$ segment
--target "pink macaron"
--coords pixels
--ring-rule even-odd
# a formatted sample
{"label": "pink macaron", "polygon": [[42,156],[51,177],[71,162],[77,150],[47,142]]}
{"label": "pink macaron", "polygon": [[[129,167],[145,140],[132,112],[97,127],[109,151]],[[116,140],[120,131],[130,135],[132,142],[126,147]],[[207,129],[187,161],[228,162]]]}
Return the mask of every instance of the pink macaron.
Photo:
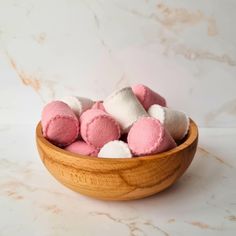
{"label": "pink macaron", "polygon": [[106,112],[103,104],[103,101],[97,101],[93,104],[92,109],[98,109],[103,111]]}
{"label": "pink macaron", "polygon": [[73,153],[84,155],[92,156],[97,157],[99,151],[100,150],[94,147],[95,146],[90,145],[83,141],[76,141],[74,142],[65,148],[65,150],[69,151]]}
{"label": "pink macaron", "polygon": [[81,136],[84,140],[87,143],[97,148],[100,148],[105,144],[110,141],[117,140],[119,139],[121,131],[120,132],[120,127],[116,120],[113,119],[110,115],[103,111],[98,109],[89,109],[81,115],[80,119],[81,125]]}
{"label": "pink macaron", "polygon": [[79,121],[76,116],[68,105],[63,102],[59,101],[53,101],[45,106],[42,112],[42,116],[41,120],[43,132],[44,137],[56,145],[61,146],[65,146],[70,144],[78,137],[79,133]]}
{"label": "pink macaron", "polygon": [[156,104],[163,106],[166,106],[166,100],[160,95],[144,85],[140,84],[134,86],[132,86],[132,89],[134,93],[140,102],[147,111],[151,105]]}
{"label": "pink macaron", "polygon": [[131,128],[128,134],[128,143],[129,147],[134,155],[138,156],[145,155],[154,154],[166,151],[175,147],[176,147],[176,143],[175,142],[168,132],[164,127],[157,119],[149,117],[142,117],[136,122],[134,124]]}

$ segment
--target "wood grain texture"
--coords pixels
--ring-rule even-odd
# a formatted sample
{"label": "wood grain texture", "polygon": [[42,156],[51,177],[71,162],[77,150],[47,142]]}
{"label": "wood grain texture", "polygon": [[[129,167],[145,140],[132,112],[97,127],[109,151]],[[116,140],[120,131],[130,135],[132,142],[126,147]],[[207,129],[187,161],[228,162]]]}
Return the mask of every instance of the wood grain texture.
{"label": "wood grain texture", "polygon": [[36,130],[36,137],[37,147],[42,161],[51,174],[60,182],[64,185],[75,191],[85,195],[100,199],[113,200],[130,200],[143,198],[152,195],[161,191],[172,185],[186,170],[190,164],[196,151],[198,139],[198,129],[195,123],[191,120],[188,134],[184,142],[172,150],[159,154],[149,156],[134,158],[99,158],[74,154],[57,147],[52,144],[43,137],[42,132],[41,123],[38,124]]}

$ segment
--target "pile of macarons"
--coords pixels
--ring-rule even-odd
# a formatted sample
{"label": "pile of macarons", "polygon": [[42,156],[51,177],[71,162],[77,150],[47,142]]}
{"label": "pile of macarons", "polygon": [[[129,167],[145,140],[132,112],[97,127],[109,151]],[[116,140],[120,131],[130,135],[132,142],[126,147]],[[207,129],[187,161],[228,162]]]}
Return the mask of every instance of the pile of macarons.
{"label": "pile of macarons", "polygon": [[129,158],[160,153],[176,147],[178,142],[182,140],[188,132],[189,126],[189,117],[184,113],[167,107],[166,101],[161,95],[144,85],[139,84],[131,87],[126,87],[116,91],[102,101],[94,101],[88,98],[72,96],[62,98],[47,104],[42,111],[41,123],[43,136],[53,144],[70,152],[87,156],[109,158]]}

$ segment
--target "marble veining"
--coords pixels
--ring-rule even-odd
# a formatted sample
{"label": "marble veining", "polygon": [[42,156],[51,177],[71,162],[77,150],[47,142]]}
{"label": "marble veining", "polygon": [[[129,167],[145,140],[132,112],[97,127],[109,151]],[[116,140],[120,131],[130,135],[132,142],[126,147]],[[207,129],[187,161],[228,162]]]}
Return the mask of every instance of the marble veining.
{"label": "marble veining", "polygon": [[143,14],[143,13],[133,9],[128,9],[119,5],[117,5],[120,9],[124,10],[139,17],[142,17],[155,21],[160,24],[167,29],[177,33],[184,30],[188,27],[192,27],[196,25],[201,23],[205,23],[207,26],[207,31],[206,31],[209,36],[215,36],[219,33],[217,28],[216,21],[212,16],[206,16],[202,11],[198,9],[193,11],[186,9],[187,8],[172,7],[168,5],[163,2],[159,2],[154,8],[152,13],[148,15]]}
{"label": "marble veining", "polygon": [[[90,97],[101,101],[114,89],[137,83],[145,83],[165,96],[171,106],[184,111],[193,118],[203,127],[236,127],[236,117],[234,113],[235,95],[234,87],[236,70],[235,29],[227,26],[234,24],[234,2],[230,0],[227,4],[218,2],[216,5],[212,0],[205,3],[199,1],[194,3],[170,1],[141,1],[137,3],[120,1],[83,1],[77,2],[52,0],[49,5],[45,1],[36,2],[25,0],[20,3],[11,0],[4,3],[0,10],[0,76],[4,85],[9,87],[14,85],[14,89],[9,89],[8,93],[0,93],[10,99],[19,90],[20,102],[26,103],[29,96],[33,105],[28,104],[35,115],[39,114],[42,104],[55,98],[71,94]],[[8,106],[8,110],[12,115],[10,120],[14,123],[19,123],[17,112],[19,105],[15,102]],[[24,122],[33,123],[38,122],[35,118],[29,118]],[[2,119],[4,123],[8,123],[8,117],[3,115]],[[173,92],[178,88],[178,99],[176,99]],[[16,16],[9,19],[8,10]],[[55,17],[51,18],[52,11]]]}
{"label": "marble veining", "polygon": [[222,227],[214,227],[202,222],[194,221],[192,222],[186,222],[192,225],[200,228],[201,229],[218,230],[217,231],[221,230],[222,231],[223,230]]}
{"label": "marble veining", "polygon": [[41,33],[37,35],[33,35],[32,37],[38,44],[43,45],[45,42],[47,38],[47,37],[46,33],[42,32]]}
{"label": "marble veining", "polygon": [[[212,60],[220,63],[224,63],[230,66],[236,66],[236,61],[226,54],[221,54],[221,55],[210,52],[206,50],[196,49],[189,48],[184,45],[179,44],[171,46],[171,50],[177,55],[180,55],[184,57],[189,60]],[[170,49],[170,46],[169,47]]]}
{"label": "marble veining", "polygon": [[[53,81],[47,80],[43,80],[40,75],[36,74],[29,74],[23,70],[19,68],[13,58],[11,58],[9,54],[6,51],[6,56],[7,56],[12,67],[21,81],[23,85],[31,87],[40,97],[41,99],[44,103],[46,102],[41,92],[44,86],[45,87],[49,90],[50,90],[51,95],[51,99],[54,99],[55,97],[55,92],[54,88],[55,82]],[[43,34],[44,35],[39,35],[36,41],[41,44],[45,39],[45,35]]]}
{"label": "marble veining", "polygon": [[[234,181],[236,177],[235,171],[235,153],[234,142],[236,135],[236,129],[224,129],[200,128],[200,134],[199,147],[193,162],[188,170],[180,180],[172,187],[154,196],[142,200],[123,202],[113,202],[96,200],[83,196],[64,187],[51,176],[40,161],[32,137],[33,125],[0,125],[0,137],[2,144],[0,163],[0,202],[1,212],[4,216],[0,223],[0,229],[1,235],[44,235],[78,235],[78,231],[82,235],[97,235],[97,232],[103,232],[103,235],[127,236],[156,235],[172,236],[177,235],[233,235],[236,229],[236,209]],[[29,148],[22,152],[18,152],[24,141],[16,138],[23,133],[27,134],[24,138],[28,141]],[[14,142],[17,148],[11,149]]]}
{"label": "marble veining", "polygon": [[[236,28],[234,27],[236,2],[232,0],[224,1],[176,1],[170,0],[110,1],[98,0],[75,1],[63,0],[39,1],[25,0],[21,1],[9,0],[0,2],[0,141],[0,236],[17,235],[32,235],[37,236],[48,235],[67,236],[80,235],[96,235],[101,232],[104,236],[109,235],[117,236],[164,235],[174,236],[181,235],[196,235],[233,236],[236,231],[236,205],[235,174],[236,104],[235,88],[236,62]],[[200,128],[199,145],[196,155],[187,172],[175,185],[155,196],[137,201],[121,202],[98,201],[73,192],[58,183],[46,170],[39,159],[34,140],[35,127],[40,118],[41,109],[46,102],[67,95],[88,96],[95,100],[103,100],[112,90],[142,82],[166,97],[169,106],[184,111],[197,122]]]}
{"label": "marble veining", "polygon": [[224,161],[222,158],[215,155],[211,153],[205,149],[201,147],[198,147],[198,152],[200,152],[200,154],[204,154],[201,156],[205,157],[209,157],[214,159],[221,164],[222,164],[230,168],[234,168],[232,165]]}
{"label": "marble veining", "polygon": [[216,119],[217,119],[217,117],[225,113],[226,113],[232,116],[232,117],[236,116],[236,99],[232,99],[234,100],[228,101],[225,103],[220,107],[214,111],[209,112],[206,116],[206,122],[208,123],[213,120]]}
{"label": "marble veining", "polygon": [[149,221],[143,221],[139,219],[135,218],[127,219],[121,218],[117,218],[113,216],[112,217],[109,213],[99,212],[90,212],[91,215],[104,216],[113,221],[117,223],[123,224],[128,227],[128,228],[130,232],[130,236],[136,236],[138,232],[144,234],[142,235],[147,235],[142,228],[141,225],[147,226],[152,228],[160,234],[165,236],[169,236],[169,234],[160,228]]}

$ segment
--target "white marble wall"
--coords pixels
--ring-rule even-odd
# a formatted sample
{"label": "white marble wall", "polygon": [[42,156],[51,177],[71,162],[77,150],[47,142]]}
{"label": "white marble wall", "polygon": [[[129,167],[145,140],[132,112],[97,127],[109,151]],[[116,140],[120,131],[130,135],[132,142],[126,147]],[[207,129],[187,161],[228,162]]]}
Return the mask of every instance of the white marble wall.
{"label": "white marble wall", "polygon": [[161,1],[157,0],[115,0],[43,0],[39,1],[27,0],[0,0],[0,79],[1,83],[0,92],[0,123],[36,123],[40,118],[40,112],[44,103],[61,95],[72,94],[92,97],[96,99],[102,99],[116,88],[137,83],[143,83],[158,91],[167,98],[169,105],[178,109],[183,110],[196,121],[202,127],[236,127],[236,36],[235,17],[236,2],[232,0],[223,1],[217,0],[200,1],[178,0]]}

